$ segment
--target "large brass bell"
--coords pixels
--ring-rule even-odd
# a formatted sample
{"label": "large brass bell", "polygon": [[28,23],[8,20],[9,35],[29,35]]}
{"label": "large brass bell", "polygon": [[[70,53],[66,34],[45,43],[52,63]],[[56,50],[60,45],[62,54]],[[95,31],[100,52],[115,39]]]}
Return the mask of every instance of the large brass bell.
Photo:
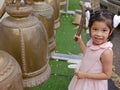
{"label": "large brass bell", "polygon": [[54,11],[54,28],[55,30],[60,27],[60,7],[59,0],[44,0],[53,7]]}
{"label": "large brass bell", "polygon": [[4,51],[0,50],[0,90],[23,90],[23,86],[22,75],[21,69],[18,63],[17,62],[11,55]]}
{"label": "large brass bell", "polygon": [[48,39],[48,48],[49,46],[48,50],[49,48],[49,53],[54,50],[55,50],[56,45],[55,41],[54,30],[54,11],[51,5],[48,4],[44,1],[38,0],[36,3],[36,0],[35,0],[33,6],[33,13],[31,13],[35,16],[42,22],[45,27],[46,33],[47,31]]}
{"label": "large brass bell", "polygon": [[32,16],[30,15],[32,11],[32,7],[23,3],[15,3],[7,6],[6,9],[7,13],[11,16],[9,16],[5,18],[1,21],[0,34],[0,49],[5,51],[12,55],[17,61],[20,65],[22,70],[23,76],[23,83],[24,87],[33,87],[37,86],[41,84],[49,78],[51,70],[50,71],[50,67],[48,63],[48,41],[47,34],[43,25],[35,16]]}

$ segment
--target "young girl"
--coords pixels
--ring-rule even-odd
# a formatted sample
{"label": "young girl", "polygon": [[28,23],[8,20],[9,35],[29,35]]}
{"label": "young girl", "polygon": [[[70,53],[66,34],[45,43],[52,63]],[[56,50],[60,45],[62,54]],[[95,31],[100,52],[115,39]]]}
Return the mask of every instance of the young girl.
{"label": "young girl", "polygon": [[90,15],[89,26],[90,34],[91,38],[87,43],[87,45],[85,46],[82,40],[82,37],[75,35],[75,38],[77,38],[77,43],[79,44],[83,54],[83,58],[81,64],[78,69],[75,70],[75,74],[71,81],[69,85],[68,90],[108,90],[108,82],[107,82],[110,77],[111,77],[112,71],[113,54],[112,47],[113,46],[111,42],[110,43],[111,36],[113,33],[113,29],[120,23],[115,20],[118,17],[120,22],[120,17],[113,14],[106,10],[99,10],[94,12]]}

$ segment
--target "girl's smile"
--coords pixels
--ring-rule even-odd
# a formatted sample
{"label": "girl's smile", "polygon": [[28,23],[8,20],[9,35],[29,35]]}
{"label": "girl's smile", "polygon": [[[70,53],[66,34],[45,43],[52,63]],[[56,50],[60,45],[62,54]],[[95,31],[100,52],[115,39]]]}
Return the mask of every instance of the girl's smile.
{"label": "girl's smile", "polygon": [[91,33],[91,36],[93,40],[93,44],[97,45],[101,44],[105,42],[107,42],[110,31],[109,27],[107,26],[105,22],[101,21],[97,21],[93,22],[93,25],[92,25],[90,33]]}

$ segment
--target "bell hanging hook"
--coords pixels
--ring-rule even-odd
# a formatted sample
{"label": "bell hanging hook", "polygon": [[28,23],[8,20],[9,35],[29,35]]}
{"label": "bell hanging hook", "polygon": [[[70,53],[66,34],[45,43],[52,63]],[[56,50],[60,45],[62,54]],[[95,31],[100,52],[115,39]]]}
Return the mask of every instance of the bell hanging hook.
{"label": "bell hanging hook", "polygon": [[21,0],[16,0],[16,7],[18,11],[20,7]]}
{"label": "bell hanging hook", "polygon": [[[33,4],[33,0],[24,0],[24,4],[31,5]],[[20,6],[21,1],[22,0],[16,0],[16,7],[18,11]]]}

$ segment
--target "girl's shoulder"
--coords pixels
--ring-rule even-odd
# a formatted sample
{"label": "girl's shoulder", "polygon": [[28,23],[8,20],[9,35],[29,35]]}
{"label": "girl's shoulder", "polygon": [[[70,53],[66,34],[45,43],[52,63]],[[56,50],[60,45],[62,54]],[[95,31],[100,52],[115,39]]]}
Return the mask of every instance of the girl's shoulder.
{"label": "girl's shoulder", "polygon": [[109,55],[113,54],[113,50],[111,48],[107,48],[107,50],[106,48],[102,54],[105,55]]}
{"label": "girl's shoulder", "polygon": [[113,50],[109,48],[105,49],[101,54],[101,61],[104,62],[108,63],[112,61],[113,59]]}

